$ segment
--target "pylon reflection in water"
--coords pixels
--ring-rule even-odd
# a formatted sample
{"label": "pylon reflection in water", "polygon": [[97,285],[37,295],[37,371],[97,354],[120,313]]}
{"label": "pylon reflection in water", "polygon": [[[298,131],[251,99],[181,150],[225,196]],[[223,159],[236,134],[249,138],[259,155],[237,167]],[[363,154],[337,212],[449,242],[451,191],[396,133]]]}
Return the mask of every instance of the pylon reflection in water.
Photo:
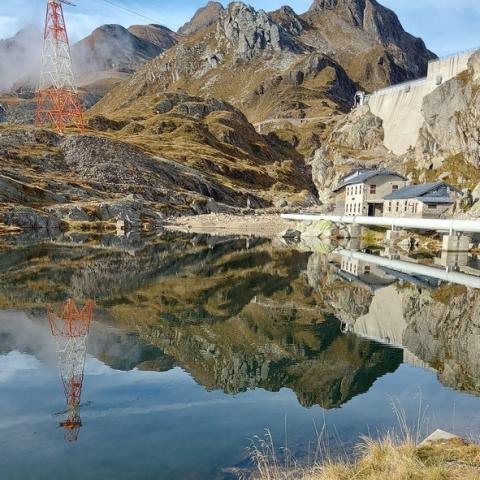
{"label": "pylon reflection in water", "polygon": [[61,312],[57,314],[50,306],[48,310],[48,317],[52,335],[55,340],[58,362],[66,399],[68,416],[66,420],[61,422],[60,426],[64,428],[66,441],[76,441],[82,424],[80,416],[80,405],[89,330],[93,317],[94,302],[89,300],[82,308],[78,308],[73,300],[69,299],[65,303]]}

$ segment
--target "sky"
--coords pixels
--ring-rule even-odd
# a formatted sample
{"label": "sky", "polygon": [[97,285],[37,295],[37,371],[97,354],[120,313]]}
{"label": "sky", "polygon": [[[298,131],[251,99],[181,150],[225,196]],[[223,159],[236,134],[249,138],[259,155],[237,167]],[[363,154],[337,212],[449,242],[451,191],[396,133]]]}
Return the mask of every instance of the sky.
{"label": "sky", "polygon": [[[411,33],[424,39],[428,47],[440,56],[474,47],[480,46],[480,0],[381,0],[382,4],[394,10],[398,15],[405,29]],[[64,8],[71,39],[75,41],[87,35],[97,26],[107,23],[117,23],[127,26],[144,23],[160,23],[175,30],[192,17],[196,9],[204,5],[207,0],[177,0],[173,2],[169,0],[73,0],[78,6]],[[0,38],[7,38],[13,35],[27,23],[42,25],[46,0],[0,0]],[[252,0],[248,3],[258,9],[273,10],[288,3],[298,14],[307,10],[313,0]],[[125,11],[112,3],[140,13],[144,17]]]}

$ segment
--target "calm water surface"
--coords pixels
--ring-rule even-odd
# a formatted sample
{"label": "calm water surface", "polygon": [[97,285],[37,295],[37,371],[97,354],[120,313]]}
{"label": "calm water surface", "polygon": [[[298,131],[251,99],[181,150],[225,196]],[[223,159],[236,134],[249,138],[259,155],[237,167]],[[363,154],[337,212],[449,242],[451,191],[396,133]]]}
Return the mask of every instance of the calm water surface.
{"label": "calm water surface", "polygon": [[[430,256],[384,251],[362,259],[320,244],[307,245],[234,238],[189,237],[167,234],[153,239],[81,236],[46,240],[27,238],[9,242],[0,252],[0,479],[232,479],[251,468],[247,448],[253,438],[269,429],[279,449],[285,444],[285,425],[289,447],[297,458],[312,458],[318,432],[325,425],[324,443],[334,452],[348,452],[363,434],[376,435],[399,426],[391,404],[398,401],[413,428],[422,411],[421,434],[439,428],[478,438],[480,430],[480,292],[474,288],[480,277],[475,257]],[[81,304],[92,298],[96,302],[89,334],[83,380],[74,376],[83,360],[80,346],[70,356],[59,354],[47,317],[48,304],[58,310],[69,297]],[[409,271],[409,264],[378,265],[378,258],[431,266],[431,276]],[[448,283],[435,277],[447,267],[461,274],[458,283]]]}

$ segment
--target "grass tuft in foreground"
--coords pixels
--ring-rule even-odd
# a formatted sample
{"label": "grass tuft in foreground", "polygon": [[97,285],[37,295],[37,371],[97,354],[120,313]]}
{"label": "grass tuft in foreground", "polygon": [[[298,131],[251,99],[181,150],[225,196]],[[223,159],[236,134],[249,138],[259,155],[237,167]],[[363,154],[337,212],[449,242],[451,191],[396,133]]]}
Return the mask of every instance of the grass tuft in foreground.
{"label": "grass tuft in foreground", "polygon": [[288,467],[281,466],[276,458],[272,444],[267,441],[252,449],[252,457],[256,466],[256,471],[251,478],[258,480],[480,480],[480,445],[469,444],[460,439],[432,443],[424,446],[418,446],[409,438],[400,441],[392,435],[386,435],[382,440],[375,440],[366,437],[358,447],[358,456],[356,460],[346,461],[329,459],[311,467],[304,467],[290,463]]}

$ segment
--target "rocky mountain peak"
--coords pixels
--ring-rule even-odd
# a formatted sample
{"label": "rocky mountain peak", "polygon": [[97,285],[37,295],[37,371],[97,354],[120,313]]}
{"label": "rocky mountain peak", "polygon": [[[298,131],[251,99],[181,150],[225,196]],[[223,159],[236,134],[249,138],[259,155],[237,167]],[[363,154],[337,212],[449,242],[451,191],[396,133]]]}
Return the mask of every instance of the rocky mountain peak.
{"label": "rocky mountain peak", "polygon": [[309,12],[325,13],[333,10],[338,15],[355,27],[358,27],[371,34],[380,42],[385,44],[398,42],[405,33],[405,32],[396,14],[391,10],[382,5],[375,0],[314,0]]}
{"label": "rocky mountain peak", "polygon": [[209,1],[207,5],[197,10],[192,19],[181,27],[178,31],[179,34],[185,36],[191,35],[212,25],[217,22],[225,10],[223,6],[219,2],[213,1]]}
{"label": "rocky mountain peak", "polygon": [[271,16],[262,10],[257,11],[252,7],[240,2],[233,2],[228,7],[218,22],[217,37],[224,37],[230,45],[234,47],[237,58],[244,59],[250,59],[263,52],[288,50],[297,52],[302,50],[302,46],[292,38],[288,32],[280,25],[275,22]]}
{"label": "rocky mountain peak", "polygon": [[276,23],[280,25],[289,33],[294,36],[300,35],[307,27],[306,22],[298,15],[295,12],[291,7],[287,6],[282,6],[281,8],[271,13],[271,17]]}

